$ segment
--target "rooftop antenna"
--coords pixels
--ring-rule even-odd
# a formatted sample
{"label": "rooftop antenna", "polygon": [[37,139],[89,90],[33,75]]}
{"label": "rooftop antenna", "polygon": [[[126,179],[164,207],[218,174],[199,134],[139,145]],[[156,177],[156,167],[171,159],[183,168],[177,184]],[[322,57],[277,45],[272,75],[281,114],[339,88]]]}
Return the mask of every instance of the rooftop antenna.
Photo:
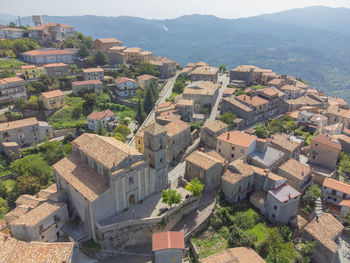
{"label": "rooftop antenna", "polygon": [[18,23],[20,27],[21,25],[20,16],[18,14]]}

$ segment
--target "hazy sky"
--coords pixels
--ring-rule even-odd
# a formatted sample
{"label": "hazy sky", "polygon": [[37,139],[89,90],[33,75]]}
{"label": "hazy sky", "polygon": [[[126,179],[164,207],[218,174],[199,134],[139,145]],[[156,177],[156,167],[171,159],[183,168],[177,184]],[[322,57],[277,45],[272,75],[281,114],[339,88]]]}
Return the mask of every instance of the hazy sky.
{"label": "hazy sky", "polygon": [[225,18],[232,18],[247,17],[267,13],[271,13],[294,8],[300,8],[310,6],[320,5],[334,7],[346,7],[350,8],[350,0],[121,0],[24,0],[0,0],[0,13],[24,16],[35,14],[58,15],[84,15],[88,14],[104,16],[118,16],[122,15],[135,16],[146,18],[172,18],[187,14],[210,14]]}

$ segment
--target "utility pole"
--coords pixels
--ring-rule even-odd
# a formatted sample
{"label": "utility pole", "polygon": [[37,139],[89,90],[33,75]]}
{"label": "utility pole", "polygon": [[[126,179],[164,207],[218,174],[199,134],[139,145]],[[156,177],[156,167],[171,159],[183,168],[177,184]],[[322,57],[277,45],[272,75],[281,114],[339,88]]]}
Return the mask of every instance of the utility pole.
{"label": "utility pole", "polygon": [[18,14],[18,23],[20,27],[21,25],[20,16]]}

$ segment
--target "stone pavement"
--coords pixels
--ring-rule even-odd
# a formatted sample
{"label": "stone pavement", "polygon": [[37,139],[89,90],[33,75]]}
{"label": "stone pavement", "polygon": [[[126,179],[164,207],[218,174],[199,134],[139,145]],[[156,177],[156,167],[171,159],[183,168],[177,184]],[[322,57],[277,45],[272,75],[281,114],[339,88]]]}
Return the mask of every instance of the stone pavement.
{"label": "stone pavement", "polygon": [[200,200],[200,203],[198,208],[187,215],[179,222],[178,222],[172,230],[175,231],[183,231],[185,236],[185,237],[190,234],[199,226],[210,216],[212,212],[215,207],[217,194],[212,190],[207,190],[209,191],[204,191]]}

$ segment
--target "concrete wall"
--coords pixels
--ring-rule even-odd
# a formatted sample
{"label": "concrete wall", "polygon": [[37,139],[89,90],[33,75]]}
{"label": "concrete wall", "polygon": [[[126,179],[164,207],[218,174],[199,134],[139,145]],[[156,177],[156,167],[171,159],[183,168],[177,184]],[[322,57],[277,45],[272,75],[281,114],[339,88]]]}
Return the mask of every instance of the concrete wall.
{"label": "concrete wall", "polygon": [[284,203],[282,203],[269,193],[268,193],[265,201],[264,214],[268,220],[274,223],[282,223],[287,224],[292,218],[296,216],[298,212],[299,204],[300,197],[295,198],[291,199]]}
{"label": "concrete wall", "polygon": [[314,142],[312,142],[310,150],[309,159],[308,158],[309,163],[313,164],[317,164],[323,167],[325,167],[331,169],[335,169],[337,164],[339,151],[332,151],[329,149],[327,150],[316,146]]}
{"label": "concrete wall", "polygon": [[4,132],[0,132],[0,142],[15,142],[21,147],[27,145],[29,146],[36,142],[37,143],[41,141],[39,135],[39,131],[38,124],[34,125],[28,126],[27,127],[9,130]]}

